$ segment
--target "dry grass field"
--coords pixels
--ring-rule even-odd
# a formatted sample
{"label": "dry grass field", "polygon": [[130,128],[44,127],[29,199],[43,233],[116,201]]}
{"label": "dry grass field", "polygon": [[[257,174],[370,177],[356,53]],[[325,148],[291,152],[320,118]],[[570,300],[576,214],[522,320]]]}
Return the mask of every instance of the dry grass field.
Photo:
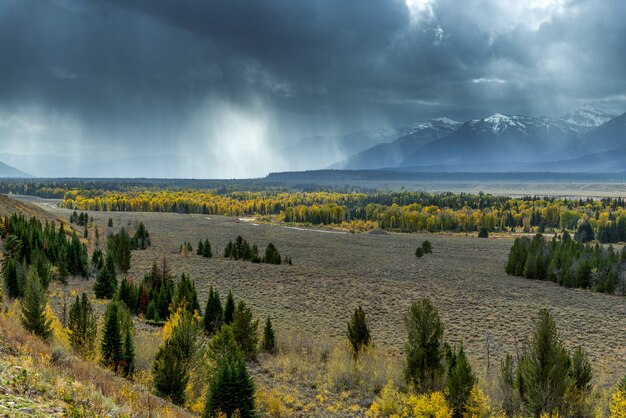
{"label": "dry grass field", "polygon": [[[130,276],[139,279],[154,261],[166,256],[175,273],[188,272],[195,281],[203,304],[210,285],[218,288],[223,298],[230,288],[236,297],[246,299],[260,319],[270,314],[277,329],[283,332],[296,332],[318,340],[340,341],[344,337],[345,325],[353,309],[361,304],[369,315],[374,343],[383,348],[398,352],[402,349],[405,334],[402,318],[412,301],[427,297],[435,302],[445,323],[445,339],[453,344],[463,342],[476,368],[487,370],[487,339],[490,346],[492,368],[504,353],[516,351],[529,333],[532,320],[540,307],[549,307],[555,315],[562,336],[569,348],[582,344],[589,351],[595,368],[596,383],[602,386],[613,384],[626,373],[626,299],[619,297],[560,287],[552,283],[534,281],[505,275],[504,264],[512,241],[506,238],[478,239],[470,236],[426,234],[350,234],[251,222],[226,217],[161,213],[91,213],[101,231],[110,216],[114,221],[114,230],[143,221],[152,236],[152,247],[145,251],[134,251]],[[272,241],[281,253],[292,257],[294,264],[277,266],[229,260],[218,257],[207,259],[194,255],[185,257],[178,254],[178,246],[187,239],[195,246],[200,239],[209,238],[215,254],[220,254],[227,242],[239,235],[262,248]],[[432,241],[434,252],[419,259],[414,256],[414,248],[425,239]],[[39,206],[62,218],[68,218],[70,211],[39,202]]]}
{"label": "dry grass field", "polygon": [[[499,359],[507,352],[515,353],[529,334],[533,319],[540,307],[549,307],[555,315],[562,337],[569,349],[582,344],[590,353],[599,390],[595,401],[605,417],[611,388],[626,372],[626,299],[620,297],[560,287],[552,283],[534,281],[505,275],[504,266],[512,241],[512,236],[502,235],[484,239],[462,235],[375,233],[356,233],[286,226],[282,224],[215,216],[152,213],[89,212],[99,229],[101,247],[107,234],[117,232],[122,226],[133,230],[141,220],[152,235],[152,247],[144,251],[134,251],[129,276],[137,281],[164,255],[175,275],[186,272],[196,281],[201,304],[206,302],[209,286],[217,287],[224,301],[228,289],[251,306],[261,322],[270,314],[275,327],[280,351],[275,355],[262,354],[258,362],[249,365],[256,387],[257,406],[261,416],[286,417],[331,416],[364,416],[378,392],[388,382],[402,385],[404,329],[403,316],[413,301],[428,297],[438,306],[445,325],[445,339],[452,344],[463,343],[479,378],[479,384],[497,409],[499,392],[495,381]],[[262,250],[272,241],[281,253],[292,257],[293,265],[271,265],[229,260],[220,257],[225,245],[239,234]],[[375,346],[355,363],[345,348],[345,327],[353,309],[361,304],[368,314]],[[151,389],[150,373],[155,353],[162,339],[160,330],[137,319],[135,336],[139,385]],[[45,219],[68,220],[71,211],[55,207],[55,201],[20,196],[21,201],[0,199],[0,215],[17,210]],[[52,282],[50,302],[58,317],[62,317],[63,300],[71,302],[72,292],[92,292],[94,279],[71,278],[68,286]],[[215,257],[208,259],[195,255],[183,256],[178,253],[179,245],[188,240],[195,246],[206,237],[210,240]],[[433,243],[434,252],[418,260],[414,255],[415,247],[427,239]],[[193,412],[202,412],[203,397],[191,397],[186,407]],[[100,316],[104,311],[107,301],[93,299]],[[189,393],[204,393],[205,381]],[[89,246],[95,248],[95,233],[90,229]],[[113,228],[106,227],[109,217],[115,222]],[[82,237],[82,228],[74,226]]]}

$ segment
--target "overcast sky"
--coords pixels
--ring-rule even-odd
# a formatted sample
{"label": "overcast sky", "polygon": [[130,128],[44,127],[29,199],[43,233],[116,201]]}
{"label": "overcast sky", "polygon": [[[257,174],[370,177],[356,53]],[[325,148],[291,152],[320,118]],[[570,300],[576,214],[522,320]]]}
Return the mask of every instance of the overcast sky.
{"label": "overcast sky", "polygon": [[[443,116],[464,120],[500,113],[555,116],[593,103],[614,110],[626,109],[626,2],[619,0],[343,0],[110,0],[1,0],[0,5],[0,144],[6,160],[19,161],[37,175],[59,175],[61,166],[71,160],[74,165],[145,155],[178,157],[180,176],[221,177],[263,175],[269,171],[290,168],[276,150],[305,136],[333,134]],[[56,155],[61,158],[19,160],[5,154]]]}

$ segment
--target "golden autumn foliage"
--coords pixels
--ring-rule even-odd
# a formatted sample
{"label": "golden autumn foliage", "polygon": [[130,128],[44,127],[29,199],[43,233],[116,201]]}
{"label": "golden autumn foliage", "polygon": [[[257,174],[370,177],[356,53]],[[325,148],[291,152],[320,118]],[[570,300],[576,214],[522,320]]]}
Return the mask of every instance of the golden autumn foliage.
{"label": "golden autumn foliage", "polygon": [[464,418],[486,418],[492,416],[491,408],[489,404],[489,400],[482,390],[475,384],[471,391],[470,396],[466,404],[465,409],[466,409],[463,415]]}
{"label": "golden autumn foliage", "polygon": [[626,391],[621,390],[617,390],[612,396],[612,400],[610,406],[610,418],[626,418]]}
{"label": "golden autumn foliage", "polygon": [[382,390],[379,396],[375,399],[367,413],[367,417],[380,417],[401,418],[405,417],[426,418],[452,418],[452,411],[447,404],[443,393],[439,392],[434,392],[430,394],[411,395],[403,393],[394,384],[388,384]]}
{"label": "golden autumn foliage", "polygon": [[241,191],[225,193],[195,190],[134,190],[128,191],[84,190],[71,190],[65,193],[63,207],[79,210],[196,213],[211,215],[242,216],[251,215],[273,217],[279,221],[310,224],[332,224],[355,230],[367,230],[379,227],[384,229],[403,231],[443,231],[472,232],[484,227],[491,232],[518,227],[527,232],[541,228],[566,229],[575,230],[580,222],[588,221],[596,231],[613,228],[613,233],[621,228],[626,235],[626,202],[615,199],[592,200],[526,198],[514,198],[499,196],[443,193],[435,194],[420,192],[361,193],[344,193],[325,191],[309,192],[259,191]]}

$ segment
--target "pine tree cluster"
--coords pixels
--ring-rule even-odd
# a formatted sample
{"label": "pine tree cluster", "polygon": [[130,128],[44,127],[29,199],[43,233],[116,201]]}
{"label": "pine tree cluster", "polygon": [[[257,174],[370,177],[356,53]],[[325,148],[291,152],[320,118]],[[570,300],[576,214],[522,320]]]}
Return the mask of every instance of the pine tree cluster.
{"label": "pine tree cluster", "polygon": [[121,281],[114,299],[124,302],[132,314],[145,316],[146,319],[152,323],[160,324],[168,320],[171,313],[180,307],[184,307],[191,313],[201,313],[196,287],[187,274],[183,273],[178,283],[174,283],[174,278],[170,273],[166,260],[164,259],[161,267],[154,262],[150,273],[145,275],[140,283],[136,283],[124,277]]}
{"label": "pine tree cluster", "polygon": [[115,261],[115,264],[119,270],[125,273],[130,269],[131,263],[131,250],[132,248],[131,239],[124,227],[118,233],[110,236],[107,242],[107,253],[112,255]]}
{"label": "pine tree cluster", "polygon": [[89,269],[86,244],[82,244],[75,232],[68,238],[62,223],[57,231],[55,222],[43,224],[35,218],[26,219],[22,214],[13,214],[3,218],[1,222],[0,235],[4,242],[5,252],[2,262],[2,273],[6,290],[9,297],[22,297],[26,281],[26,275],[29,265],[35,265],[42,284],[46,289],[53,276],[51,266],[57,266],[58,278],[64,280],[69,274],[86,277]]}
{"label": "pine tree cluster", "polygon": [[100,350],[102,356],[101,361],[102,365],[128,377],[133,375],[134,369],[135,358],[134,339],[134,328],[128,312],[125,306],[116,301],[109,302],[109,304],[105,313],[104,326]]}
{"label": "pine tree cluster", "polygon": [[150,272],[144,275],[141,283],[137,284],[125,278],[121,282],[119,290],[116,295],[116,299],[124,302],[131,312],[137,315],[144,315],[146,319],[159,323],[167,320],[169,316],[170,312],[169,308],[174,294],[176,290],[174,279],[169,269],[166,259],[164,257],[160,266],[155,261]]}
{"label": "pine tree cluster", "polygon": [[131,250],[144,250],[151,246],[151,241],[149,233],[141,221],[136,231],[131,240]]}
{"label": "pine tree cluster", "polygon": [[606,249],[599,244],[593,245],[572,239],[568,233],[564,232],[561,239],[554,238],[548,242],[542,234],[535,235],[532,240],[526,237],[521,237],[516,239],[510,251],[507,264],[505,269],[508,274],[532,279],[553,281],[567,287],[589,288],[599,292],[614,293],[618,287],[618,283],[621,272],[625,270],[626,254],[626,246],[618,254],[611,245]]}
{"label": "pine tree cluster", "polygon": [[503,397],[503,408],[508,416],[541,416],[594,416],[584,401],[591,393],[592,370],[588,355],[582,347],[578,347],[571,353],[566,350],[561,340],[554,320],[550,312],[545,308],[540,310],[535,321],[532,334],[519,355],[516,367],[513,358],[510,353],[502,360],[498,377],[499,384]]}
{"label": "pine tree cluster", "polygon": [[179,254],[185,256],[185,257],[191,254],[193,254],[193,248],[191,243],[187,241],[183,241],[185,242],[179,246]]}
{"label": "pine tree cluster", "polygon": [[205,241],[200,240],[197,247],[197,251],[196,254],[202,256],[206,258],[212,258],[213,254],[212,253],[212,249],[210,243],[208,239],[205,239]]}
{"label": "pine tree cluster", "polygon": [[[259,250],[256,244],[250,246],[248,242],[239,235],[234,241],[229,241],[224,250],[224,257],[236,260],[250,261],[256,263],[281,264],[283,261],[280,254],[272,242],[269,243],[266,248],[262,258],[259,254]],[[292,264],[291,258],[286,256],[285,259],[286,264]]]}
{"label": "pine tree cluster", "polygon": [[82,211],[79,215],[75,210],[69,217],[69,221],[71,224],[75,224],[79,226],[87,227],[90,222],[93,222],[93,217],[90,218],[88,214]]}

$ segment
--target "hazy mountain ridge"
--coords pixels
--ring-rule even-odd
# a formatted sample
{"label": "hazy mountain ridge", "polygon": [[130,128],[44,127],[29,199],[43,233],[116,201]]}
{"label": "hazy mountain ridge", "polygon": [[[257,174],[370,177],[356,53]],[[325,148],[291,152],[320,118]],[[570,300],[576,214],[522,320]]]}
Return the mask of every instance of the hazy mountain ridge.
{"label": "hazy mountain ridge", "polygon": [[601,125],[618,116],[618,113],[613,112],[598,108],[590,107],[592,108],[584,108],[562,115],[559,119],[575,125],[592,129]]}
{"label": "hazy mountain ridge", "polygon": [[584,138],[583,149],[590,153],[618,149],[626,147],[626,113],[625,113],[610,120],[587,133]]}
{"label": "hazy mountain ridge", "polygon": [[411,154],[428,144],[438,139],[452,134],[462,123],[443,117],[441,118],[436,118],[426,122],[420,123],[413,127],[410,133],[400,136],[393,142],[378,144],[359,153],[330,167],[334,169],[373,169],[391,167],[395,167],[403,161],[406,156]]}
{"label": "hazy mountain ridge", "polygon": [[[348,157],[353,156],[361,152],[382,144],[393,142],[399,138],[419,133],[423,128],[423,122],[402,124],[392,128],[377,130],[362,130],[340,135],[326,136],[314,136],[301,139],[294,143],[283,148],[281,153],[285,161],[289,162],[290,169],[304,170],[339,165]],[[316,156],[312,160],[311,156]]]}
{"label": "hazy mountain ridge", "polygon": [[33,176],[20,170],[5,163],[0,161],[0,178],[29,178]]}

